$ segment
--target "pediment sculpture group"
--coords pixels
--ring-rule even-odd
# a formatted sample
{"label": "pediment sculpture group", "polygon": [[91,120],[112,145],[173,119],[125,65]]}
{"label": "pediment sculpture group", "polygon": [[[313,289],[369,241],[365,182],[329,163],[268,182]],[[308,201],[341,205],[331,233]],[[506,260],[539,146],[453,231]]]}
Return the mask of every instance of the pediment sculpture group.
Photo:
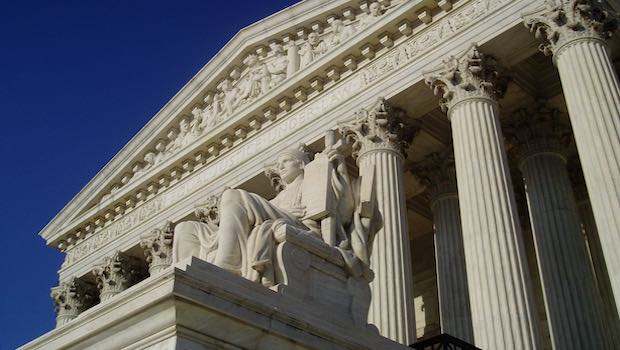
{"label": "pediment sculpture group", "polygon": [[[263,55],[252,53],[248,54],[243,61],[243,69],[230,74],[232,79],[225,79],[219,83],[215,92],[207,93],[202,108],[197,107],[192,110],[192,115],[183,117],[177,125],[169,130],[155,145],[153,149],[144,154],[142,161],[136,162],[131,171],[131,177],[125,181],[130,181],[149,171],[152,167],[174,154],[232,115],[240,107],[249,104],[270,91],[297,72],[309,65],[332,49],[345,42],[357,32],[376,22],[385,11],[377,1],[368,6],[367,13],[362,14],[358,19],[350,23],[338,18],[332,19],[328,29],[322,34],[315,31],[310,32],[302,43],[289,42],[286,46],[279,43],[272,44],[268,53]],[[125,184],[118,183],[113,185],[109,193],[103,196],[100,201],[105,201]]]}

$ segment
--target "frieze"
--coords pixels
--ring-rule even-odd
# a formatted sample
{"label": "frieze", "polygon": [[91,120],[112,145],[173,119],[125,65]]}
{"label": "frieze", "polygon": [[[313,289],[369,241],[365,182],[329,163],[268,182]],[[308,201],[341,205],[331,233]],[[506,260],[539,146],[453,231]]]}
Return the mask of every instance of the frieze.
{"label": "frieze", "polygon": [[434,25],[429,26],[422,31],[396,46],[389,52],[362,68],[349,77],[290,115],[284,120],[248,139],[225,155],[176,185],[152,198],[114,223],[73,246],[68,249],[63,267],[64,269],[123,235],[147,220],[182,200],[210,182],[292,134],[330,110],[357,94],[392,72],[411,62],[425,52],[429,51],[440,43],[488,13],[511,1],[509,0],[477,0],[455,9]]}
{"label": "frieze", "polygon": [[340,17],[333,15],[327,19],[327,28],[322,29],[323,24],[315,21],[311,32],[303,28],[298,29],[297,40],[293,40],[291,35],[285,44],[277,40],[271,40],[270,49],[260,46],[245,56],[242,67],[233,66],[227,77],[219,81],[216,88],[207,89],[204,99],[194,107],[190,115],[183,116],[180,121],[157,140],[156,144],[128,169],[117,183],[113,184],[107,193],[100,198],[98,202],[104,202],[127,184],[141,177],[156,165],[171,157],[231,117],[243,107],[249,105],[290,78],[297,72],[309,66],[318,59],[347,41],[351,37],[379,20],[383,15],[403,1],[382,2],[374,2],[361,6],[358,15],[349,7],[349,15]]}

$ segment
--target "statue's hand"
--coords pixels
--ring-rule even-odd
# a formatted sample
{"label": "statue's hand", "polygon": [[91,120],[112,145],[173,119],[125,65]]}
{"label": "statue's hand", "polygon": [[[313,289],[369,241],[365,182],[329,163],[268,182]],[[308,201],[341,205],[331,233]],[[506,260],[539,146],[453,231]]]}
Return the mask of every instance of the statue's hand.
{"label": "statue's hand", "polygon": [[339,150],[337,147],[327,147],[323,152],[328,158],[330,162],[332,162],[334,167],[340,174],[344,174],[346,171],[345,157],[344,156]]}
{"label": "statue's hand", "polygon": [[300,219],[301,219],[305,216],[306,212],[306,207],[304,206],[297,206],[299,207],[294,207],[289,210],[290,213],[296,217]]}

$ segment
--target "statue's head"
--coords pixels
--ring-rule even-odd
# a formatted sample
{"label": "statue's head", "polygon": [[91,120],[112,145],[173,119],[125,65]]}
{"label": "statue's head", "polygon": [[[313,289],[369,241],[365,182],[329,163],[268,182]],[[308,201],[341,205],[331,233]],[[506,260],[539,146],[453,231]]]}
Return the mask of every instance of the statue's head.
{"label": "statue's head", "polygon": [[276,56],[280,56],[285,54],[285,52],[284,47],[280,44],[274,44],[272,48],[273,51]]}
{"label": "statue's head", "polygon": [[319,37],[317,33],[315,32],[311,32],[308,36],[308,42],[313,46],[318,44],[319,42]]}
{"label": "statue's head", "polygon": [[283,152],[278,156],[276,167],[278,174],[283,182],[286,184],[292,183],[296,179],[303,174],[303,170],[305,165],[309,162],[309,158],[307,154],[303,151],[298,149],[291,149]]}
{"label": "statue's head", "polygon": [[144,157],[144,161],[148,164],[151,165],[155,163],[155,153],[151,152],[147,152]]}
{"label": "statue's head", "polygon": [[244,61],[244,62],[247,66],[251,67],[255,66],[258,62],[258,56],[255,54],[252,53],[248,55]]}
{"label": "statue's head", "polygon": [[369,14],[376,17],[381,15],[381,7],[379,3],[375,2],[373,2],[369,7]]}
{"label": "statue's head", "polygon": [[334,32],[337,32],[341,30],[344,26],[342,20],[338,19],[334,19],[331,24],[331,26]]}
{"label": "statue's head", "polygon": [[184,133],[188,132],[190,127],[190,122],[189,118],[183,118],[180,122],[180,124],[179,124],[181,132]]}

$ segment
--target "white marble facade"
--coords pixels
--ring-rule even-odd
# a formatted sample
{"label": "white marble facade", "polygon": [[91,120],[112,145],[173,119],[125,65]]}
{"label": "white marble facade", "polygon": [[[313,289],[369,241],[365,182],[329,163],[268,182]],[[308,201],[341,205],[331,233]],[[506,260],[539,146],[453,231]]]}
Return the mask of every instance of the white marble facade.
{"label": "white marble facade", "polygon": [[40,233],[50,246],[67,254],[51,297],[57,309],[57,328],[25,345],[23,349],[80,348],[169,349],[396,349],[445,332],[483,349],[611,349],[620,347],[620,260],[616,253],[620,240],[620,88],[618,73],[617,2],[578,0],[378,0],[308,0],[242,30],[209,64],[204,67]]}

